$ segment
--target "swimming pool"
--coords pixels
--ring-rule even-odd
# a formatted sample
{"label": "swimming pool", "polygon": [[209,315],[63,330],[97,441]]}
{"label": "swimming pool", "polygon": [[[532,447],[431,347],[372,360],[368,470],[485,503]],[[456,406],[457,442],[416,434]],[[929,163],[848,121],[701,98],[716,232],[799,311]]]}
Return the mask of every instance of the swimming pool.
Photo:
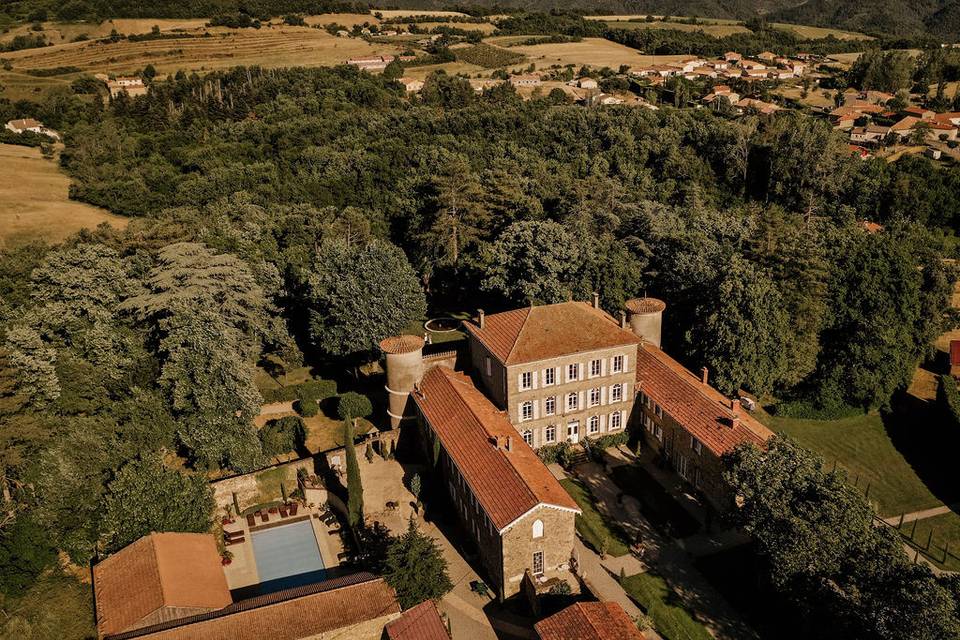
{"label": "swimming pool", "polygon": [[267,528],[252,532],[252,544],[261,587],[269,583],[269,590],[285,588],[307,584],[321,580],[325,577],[324,565],[310,518],[300,521]]}

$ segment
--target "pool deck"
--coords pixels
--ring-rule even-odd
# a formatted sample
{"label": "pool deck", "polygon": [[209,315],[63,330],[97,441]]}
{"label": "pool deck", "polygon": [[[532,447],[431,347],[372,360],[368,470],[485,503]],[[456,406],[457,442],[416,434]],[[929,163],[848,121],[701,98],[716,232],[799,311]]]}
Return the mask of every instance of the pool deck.
{"label": "pool deck", "polygon": [[222,566],[230,590],[246,587],[260,583],[252,541],[252,533],[261,530],[309,519],[313,528],[320,554],[325,568],[329,569],[339,566],[338,554],[343,551],[339,534],[329,531],[338,526],[335,522],[331,527],[324,522],[325,510],[301,507],[297,515],[283,518],[278,514],[269,514],[269,522],[264,522],[257,516],[254,526],[250,527],[245,517],[236,518],[234,522],[223,525],[226,532],[243,532],[244,542],[231,545],[226,548],[233,554],[232,563]]}

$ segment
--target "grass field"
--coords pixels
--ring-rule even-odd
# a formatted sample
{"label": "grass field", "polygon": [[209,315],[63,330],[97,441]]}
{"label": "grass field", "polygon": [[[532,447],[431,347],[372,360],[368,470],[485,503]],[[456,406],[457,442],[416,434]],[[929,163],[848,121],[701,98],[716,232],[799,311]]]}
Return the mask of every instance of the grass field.
{"label": "grass field", "polygon": [[880,515],[889,516],[939,506],[943,501],[932,490],[907,458],[895,445],[880,415],[874,413],[832,421],[798,420],[774,417],[764,418],[770,428],[777,432],[783,431],[804,446],[823,456],[829,468],[835,462],[848,472],[849,480],[863,490],[869,485],[869,498],[878,504]]}
{"label": "grass field", "polygon": [[713,637],[702,624],[696,621],[684,607],[680,598],[661,577],[651,573],[644,573],[628,577],[623,581],[622,585],[629,596],[643,608],[653,621],[655,629],[667,640],[711,640]]}
{"label": "grass field", "polygon": [[52,243],[61,241],[82,228],[94,228],[103,221],[121,228],[126,226],[128,219],[111,214],[97,207],[69,200],[68,195],[69,178],[59,170],[55,161],[44,159],[38,149],[0,143],[0,164],[3,168],[6,179],[0,182],[0,246],[33,239],[42,239]]}
{"label": "grass field", "polygon": [[960,572],[960,514],[953,512],[921,520],[914,523],[905,523],[900,530],[904,535],[908,536],[927,558],[931,560],[938,566],[948,570]]}
{"label": "grass field", "polygon": [[[662,64],[687,58],[691,56],[677,55],[652,56],[644,55],[634,49],[600,38],[585,38],[579,42],[541,44],[529,46],[514,46],[511,50],[524,54],[539,68],[546,68],[555,64],[561,65],[572,64],[576,66],[587,65],[594,67],[608,67],[616,69],[621,65],[636,67],[658,63]],[[498,36],[487,40],[490,44],[498,44]]]}
{"label": "grass field", "polygon": [[[478,31],[486,35],[491,34],[497,27],[490,22],[481,23],[459,22],[427,22],[425,23],[419,23],[417,26],[425,30],[429,30],[438,27],[449,27],[469,31]],[[423,37],[422,35],[417,37]]]}
{"label": "grass field", "polygon": [[612,556],[619,557],[629,553],[629,544],[618,531],[609,524],[600,512],[596,509],[592,495],[587,487],[583,483],[570,478],[559,481],[565,490],[573,497],[582,511],[582,515],[576,515],[576,530],[588,545],[599,553],[605,549],[606,553]]}
{"label": "grass field", "polygon": [[832,36],[840,40],[872,40],[872,37],[862,33],[846,31],[828,28],[784,23],[773,23],[770,25],[778,29],[791,32],[802,38],[813,39],[818,39]]}
{"label": "grass field", "polygon": [[700,31],[718,37],[722,37],[738,33],[750,33],[749,29],[741,25],[735,24],[692,24],[656,21],[652,22],[642,22],[609,20],[604,22],[611,28],[628,30],[635,29],[664,29],[693,32]]}
{"label": "grass field", "polygon": [[[81,35],[85,35],[92,39],[109,36],[112,30],[125,35],[149,33],[153,26],[158,26],[164,32],[176,29],[184,29],[188,30],[202,28],[208,20],[202,18],[194,19],[134,19],[116,18],[98,23],[86,22],[67,23],[51,22],[42,23],[44,28],[41,32],[50,41],[55,44],[66,43]],[[23,24],[0,36],[0,42],[12,40],[16,35],[31,33],[38,33],[31,30],[31,25]]]}

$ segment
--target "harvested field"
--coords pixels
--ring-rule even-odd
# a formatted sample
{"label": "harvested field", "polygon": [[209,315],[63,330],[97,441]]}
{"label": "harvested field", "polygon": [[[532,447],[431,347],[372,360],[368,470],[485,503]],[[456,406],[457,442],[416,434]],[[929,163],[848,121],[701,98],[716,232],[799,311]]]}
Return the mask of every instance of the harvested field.
{"label": "harvested field", "polygon": [[129,220],[112,214],[100,208],[68,199],[69,178],[59,170],[55,161],[44,159],[38,149],[0,143],[0,163],[8,179],[0,182],[0,247],[20,241],[42,239],[52,243],[58,242],[83,228],[93,228],[104,221],[123,229]]}
{"label": "harvested field", "polygon": [[[161,73],[171,73],[181,69],[188,71],[207,71],[241,65],[258,65],[272,67],[303,66],[327,66],[340,64],[352,57],[398,53],[398,48],[389,45],[371,44],[359,39],[334,37],[323,30],[303,27],[276,26],[259,29],[232,30],[220,28],[209,29],[209,37],[109,43],[83,42],[15,52],[6,55],[18,72],[28,69],[76,66],[90,73],[131,73],[150,63]],[[4,74],[0,74],[0,82],[5,81]]]}
{"label": "harvested field", "polygon": [[791,32],[802,38],[815,39],[825,38],[832,36],[840,40],[872,40],[872,37],[862,33],[819,27],[782,23],[773,23],[772,26],[778,29]]}
{"label": "harvested field", "polygon": [[[124,19],[118,18],[96,23],[88,23],[84,22],[70,23],[49,22],[43,23],[44,29],[41,33],[46,36],[48,40],[54,43],[68,43],[78,36],[85,35],[92,39],[109,36],[112,30],[125,35],[149,33],[153,26],[158,26],[161,31],[167,32],[176,29],[184,29],[189,30],[202,28],[208,20],[202,18],[194,19]],[[28,24],[23,24],[0,36],[0,42],[12,40],[15,36],[33,32]]]}
{"label": "harvested field", "polygon": [[[615,69],[624,64],[633,67],[654,64],[654,56],[645,55],[634,49],[600,38],[585,38],[579,42],[542,44],[538,45],[512,47],[510,50],[525,54],[538,68],[546,68],[555,64],[563,65],[572,64],[576,66],[587,65],[594,67],[602,67],[607,66]],[[664,56],[656,56],[656,63],[662,64],[691,57],[682,55]],[[497,37],[488,41],[492,44],[497,44]]]}

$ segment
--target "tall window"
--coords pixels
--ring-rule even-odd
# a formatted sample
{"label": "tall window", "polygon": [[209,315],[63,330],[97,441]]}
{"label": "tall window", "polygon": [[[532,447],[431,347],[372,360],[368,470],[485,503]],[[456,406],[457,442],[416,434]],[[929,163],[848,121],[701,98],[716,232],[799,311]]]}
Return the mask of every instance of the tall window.
{"label": "tall window", "polygon": [[533,432],[530,430],[525,430],[522,434],[523,439],[525,443],[529,446],[533,447]]}
{"label": "tall window", "polygon": [[532,528],[532,536],[534,539],[543,537],[544,526],[542,521],[538,519],[534,521]]}
{"label": "tall window", "polygon": [[624,356],[618,355],[614,357],[612,363],[612,371],[615,373],[619,373],[623,371],[624,363]]}
{"label": "tall window", "polygon": [[600,431],[600,417],[595,415],[590,417],[588,423],[588,430],[590,434],[594,434]]}
{"label": "tall window", "polygon": [[544,380],[543,384],[546,386],[554,385],[556,381],[556,370],[552,367],[544,370]]}
{"label": "tall window", "polygon": [[611,393],[610,402],[618,402],[622,401],[623,397],[623,385],[618,384],[611,387]]}
{"label": "tall window", "polygon": [[532,389],[533,384],[532,380],[532,372],[522,372],[520,380],[520,386],[521,390],[525,390]]}
{"label": "tall window", "polygon": [[616,430],[622,428],[622,414],[618,411],[610,414],[609,426],[609,430]]}
{"label": "tall window", "polygon": [[528,401],[521,404],[521,420],[529,420],[533,419],[533,401]]}
{"label": "tall window", "polygon": [[544,560],[542,551],[536,551],[533,555],[533,575],[538,576],[543,575],[544,571]]}
{"label": "tall window", "polygon": [[547,416],[554,415],[556,411],[556,396],[550,396],[544,399],[544,411]]}
{"label": "tall window", "polygon": [[654,403],[654,405],[655,413],[658,418],[662,418],[663,414],[662,407],[658,404]]}
{"label": "tall window", "polygon": [[589,390],[589,406],[593,407],[599,405],[601,401],[601,392],[600,388],[594,388]]}
{"label": "tall window", "polygon": [[567,377],[568,381],[575,381],[579,379],[579,364],[569,364],[568,367],[568,373]]}
{"label": "tall window", "polygon": [[590,362],[590,376],[595,377],[600,376],[602,371],[602,365],[600,359],[595,359]]}
{"label": "tall window", "polygon": [[702,455],[702,445],[700,441],[695,437],[691,435],[691,447],[697,455]]}
{"label": "tall window", "polygon": [[485,361],[485,366],[486,374],[488,377],[492,375],[492,363],[490,358],[486,356]]}
{"label": "tall window", "polygon": [[544,435],[545,441],[548,443],[552,443],[556,441],[556,425],[549,425],[545,428]]}
{"label": "tall window", "polygon": [[571,393],[567,395],[567,411],[579,409],[579,397],[578,393]]}

